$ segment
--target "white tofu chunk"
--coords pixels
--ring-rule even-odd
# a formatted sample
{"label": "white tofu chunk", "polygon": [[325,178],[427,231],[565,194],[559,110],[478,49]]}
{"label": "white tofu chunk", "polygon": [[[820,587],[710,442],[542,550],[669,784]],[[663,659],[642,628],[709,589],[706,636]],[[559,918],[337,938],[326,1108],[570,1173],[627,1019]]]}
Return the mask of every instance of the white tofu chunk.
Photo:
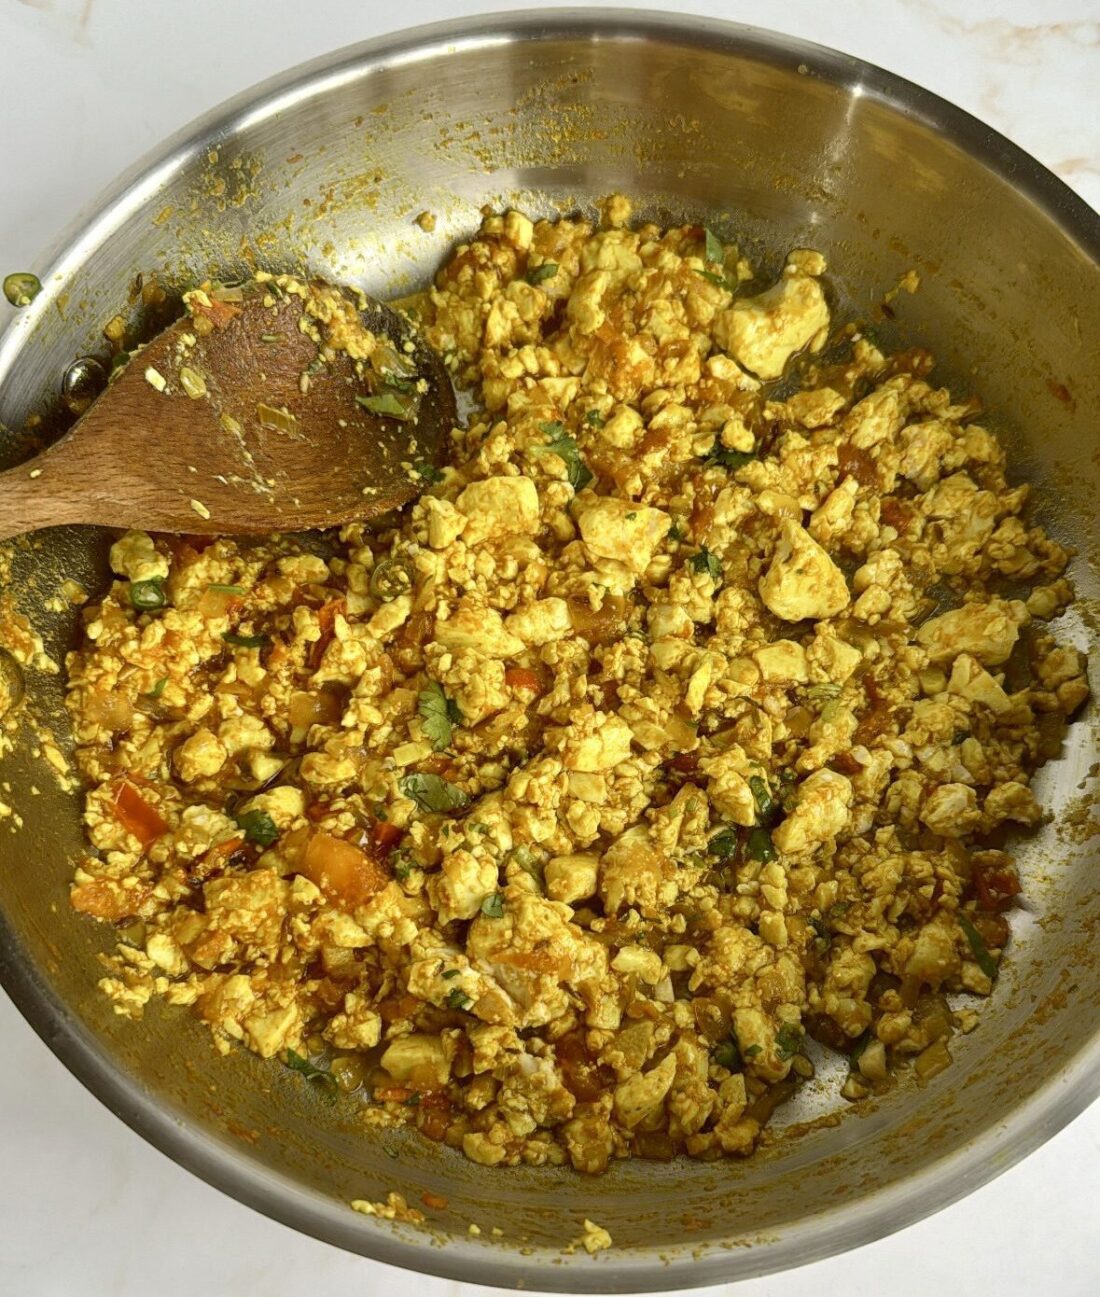
{"label": "white tofu chunk", "polygon": [[524,641],[506,630],[500,612],[469,600],[462,600],[455,608],[449,617],[436,623],[435,638],[437,642],[453,650],[473,649],[484,657],[501,660],[516,656],[525,650]]}
{"label": "white tofu chunk", "polygon": [[807,345],[824,337],[830,318],[823,291],[815,278],[795,273],[785,275],[772,287],[755,297],[735,300],[729,309],[720,313],[715,322],[715,340],[746,369],[761,379],[773,379],[781,375],[790,357]]}
{"label": "white tofu chunk", "polygon": [[795,853],[815,846],[836,836],[847,823],[848,813],[853,797],[851,782],[844,776],[824,768],[811,774],[800,786],[794,808],[775,830],[772,836],[775,846],[784,853]]}
{"label": "white tofu chunk", "polygon": [[470,545],[515,534],[534,535],[539,529],[539,500],[534,481],[524,476],[496,476],[473,482],[464,489],[456,501],[457,508],[468,520],[462,534],[466,543]]}
{"label": "white tofu chunk", "polygon": [[822,547],[797,523],[786,519],[770,564],[759,584],[761,598],[770,611],[784,620],[823,619],[837,615],[849,604],[850,596],[844,575]]}
{"label": "white tofu chunk", "polygon": [[1026,607],[1018,601],[1009,602],[994,598],[989,604],[968,604],[925,622],[917,631],[916,640],[927,650],[931,663],[945,663],[966,652],[986,665],[997,665],[1005,662],[1011,653],[1018,637],[1020,625],[1027,620]]}
{"label": "white tofu chunk", "polygon": [[657,548],[671,527],[671,518],[663,511],[611,497],[590,498],[577,506],[576,513],[580,534],[592,559],[611,559],[623,564],[633,572],[641,574],[647,568]]}

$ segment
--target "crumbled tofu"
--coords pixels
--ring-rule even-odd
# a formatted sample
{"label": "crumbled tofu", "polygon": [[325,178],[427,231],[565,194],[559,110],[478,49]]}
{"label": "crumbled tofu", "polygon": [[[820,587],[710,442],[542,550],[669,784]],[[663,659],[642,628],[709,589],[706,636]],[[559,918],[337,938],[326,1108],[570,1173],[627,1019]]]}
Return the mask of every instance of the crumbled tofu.
{"label": "crumbled tofu", "polygon": [[[68,705],[90,849],[75,859],[69,903],[108,935],[99,987],[116,1013],[137,1019],[154,997],[193,1009],[220,1051],[249,1048],[309,1095],[355,1090],[373,1127],[413,1126],[483,1167],[565,1167],[596,1175],[624,1156],[749,1157],[763,1140],[773,1104],[815,1071],[805,1037],[843,1047],[841,1095],[855,1100],[885,1089],[913,1060],[921,1080],[950,1064],[950,1035],[977,1027],[980,999],[999,992],[990,971],[1013,952],[1006,908],[1020,890],[1011,831],[1043,823],[1039,767],[1090,691],[1085,653],[1064,641],[1059,615],[1074,602],[1067,552],[1025,513],[1029,487],[1009,485],[1004,448],[973,419],[976,401],[933,384],[926,352],[894,358],[840,320],[828,366],[791,363],[830,333],[822,254],[798,247],[774,287],[741,295],[757,273],[740,250],[699,226],[630,225],[630,202],[612,194],[593,221],[489,211],[434,276],[415,325],[466,396],[443,464],[408,510],[328,537],[176,538],[129,530],[110,547],[114,582],[61,595],[82,602],[83,642],[68,656]],[[382,374],[393,391],[425,383],[366,328],[353,295],[261,271],[256,278],[270,310],[298,298],[308,339],[373,389]],[[160,389],[203,397],[195,340],[233,318],[235,294],[209,285],[186,294],[190,327]],[[0,709],[14,704],[26,670],[57,671],[31,627],[1,592]],[[392,1221],[422,1219],[397,1193],[354,1208]],[[588,1220],[566,1250],[607,1248],[608,1231]],[[68,755],[42,734],[41,760],[69,781]],[[0,821],[12,825],[11,790],[0,787]]]}
{"label": "crumbled tofu", "polygon": [[812,536],[796,523],[788,521],[784,525],[771,562],[759,585],[762,601],[777,616],[790,622],[833,617],[847,607],[850,597],[844,574]]}

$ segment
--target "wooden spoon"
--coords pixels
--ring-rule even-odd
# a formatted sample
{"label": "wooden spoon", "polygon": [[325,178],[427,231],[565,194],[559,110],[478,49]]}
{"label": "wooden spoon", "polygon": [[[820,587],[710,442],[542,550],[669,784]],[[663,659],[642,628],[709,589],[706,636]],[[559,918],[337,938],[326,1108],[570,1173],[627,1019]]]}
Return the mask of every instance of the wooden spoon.
{"label": "wooden spoon", "polygon": [[[197,534],[249,534],[323,527],[371,518],[406,503],[421,492],[444,453],[456,416],[454,392],[442,361],[402,316],[380,304],[318,282],[307,285],[285,278],[249,285],[230,302],[208,294],[190,295],[190,312],[134,355],[72,429],[38,456],[0,475],[0,539],[58,524],[81,523]],[[333,335],[316,316],[316,303],[353,302],[365,329],[382,343],[371,363],[357,365],[348,349],[332,349]]]}

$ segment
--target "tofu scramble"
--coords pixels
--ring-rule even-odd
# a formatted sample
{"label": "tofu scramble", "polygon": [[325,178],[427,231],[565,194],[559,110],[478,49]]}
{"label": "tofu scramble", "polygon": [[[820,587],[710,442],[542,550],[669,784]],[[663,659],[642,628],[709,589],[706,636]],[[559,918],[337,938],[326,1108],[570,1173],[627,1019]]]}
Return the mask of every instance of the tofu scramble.
{"label": "tofu scramble", "polygon": [[615,1158],[750,1155],[774,1110],[813,1072],[809,1040],[849,1056],[846,1098],[879,1092],[910,1062],[923,1082],[949,1065],[951,1036],[977,1019],[946,996],[989,996],[1010,931],[1005,916],[1021,888],[1004,833],[1043,818],[1028,783],[1088,694],[1083,656],[1045,628],[1072,599],[1063,548],[1022,519],[1028,487],[1007,485],[1003,450],[968,402],[930,384],[927,352],[884,355],[865,332],[833,325],[820,253],[794,249],[776,283],[764,287],[744,258],[699,226],[630,228],[625,199],[605,202],[601,224],[493,213],[444,265],[420,308],[422,330],[477,405],[440,479],[389,529],[346,526],[323,556],[300,539],[275,537],[255,546],[126,533],[110,551],[116,582],[87,615],[86,645],[70,657],[70,694],[92,851],[76,868],[71,904],[121,930],[101,985],[120,1012],[137,1016],[153,995],[194,1008],[223,1052],[236,1043],[360,1097],[370,1123],[409,1123],[482,1165],[563,1164],[597,1174]]}

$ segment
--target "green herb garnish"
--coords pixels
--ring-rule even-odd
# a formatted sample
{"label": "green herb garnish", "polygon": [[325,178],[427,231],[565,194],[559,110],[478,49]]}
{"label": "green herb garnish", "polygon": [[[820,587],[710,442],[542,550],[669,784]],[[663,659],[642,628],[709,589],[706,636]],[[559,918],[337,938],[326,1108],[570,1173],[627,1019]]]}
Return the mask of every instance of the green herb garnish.
{"label": "green herb garnish", "polygon": [[703,545],[696,554],[692,555],[689,561],[690,565],[695,572],[708,574],[715,585],[721,581],[723,574],[722,565],[716,556]]}
{"label": "green herb garnish", "polygon": [[585,421],[590,427],[597,428],[603,427],[605,423],[604,415],[597,409],[591,409],[586,412]]}
{"label": "green herb garnish", "polygon": [[380,416],[396,418],[402,420],[409,420],[413,413],[407,402],[402,401],[393,391],[384,391],[367,396],[358,395],[355,399],[357,404],[369,412]]}
{"label": "green herb garnish", "polygon": [[784,1024],[776,1034],[775,1040],[777,1055],[781,1061],[789,1059],[798,1052],[802,1044],[803,1034],[802,1028],[793,1024]]}
{"label": "green herb garnish", "polygon": [[473,1002],[472,998],[468,995],[459,987],[455,987],[450,989],[446,997],[446,1006],[452,1009],[465,1011],[471,1006]]}
{"label": "green herb garnish", "polygon": [[456,703],[447,697],[441,685],[435,681],[430,681],[426,688],[421,691],[418,697],[418,713],[422,720],[422,729],[436,751],[441,751],[450,745],[452,738],[452,727],[463,722],[462,714]]}
{"label": "green herb garnish", "polygon": [[244,595],[246,592],[243,586],[232,584],[212,583],[207,586],[207,590],[211,592],[225,593],[233,595]]}
{"label": "green herb garnish", "polygon": [[533,285],[538,285],[555,276],[559,269],[559,263],[545,262],[538,266],[529,269],[526,276],[527,282]]}
{"label": "green herb garnish", "polygon": [[418,380],[414,377],[407,377],[390,373],[384,376],[384,387],[389,388],[406,395],[414,394],[417,390]]}
{"label": "green herb garnish", "polygon": [[849,1054],[849,1060],[850,1070],[854,1072],[858,1070],[858,1061],[874,1037],[871,1031],[867,1030],[859,1037],[851,1050]]}
{"label": "green herb garnish", "polygon": [[738,842],[736,830],[732,828],[725,828],[708,841],[708,851],[720,860],[728,860],[736,853]]}
{"label": "green herb garnish", "polygon": [[705,250],[705,258],[708,263],[717,264],[723,264],[725,255],[722,243],[709,228],[704,228]]}
{"label": "green herb garnish", "polygon": [[168,682],[168,677],[161,677],[156,681],[151,690],[145,692],[142,696],[156,699],[162,696]]}
{"label": "green herb garnish", "polygon": [[168,601],[163,578],[152,578],[150,579],[131,582],[129,589],[129,599],[131,604],[135,609],[144,611],[160,609],[166,606]]}
{"label": "green herb garnish", "polygon": [[816,708],[820,708],[837,699],[841,692],[842,686],[834,682],[825,682],[809,686],[804,690],[803,697]]}
{"label": "green herb garnish", "polygon": [[991,956],[983,939],[966,915],[959,913],[957,917],[959,924],[969,943],[976,962],[983,973],[991,979],[996,977],[998,970],[997,961]]}
{"label": "green herb garnish", "polygon": [[725,447],[720,442],[716,442],[706,456],[704,462],[709,465],[718,466],[734,471],[756,458],[756,451],[740,451]]}
{"label": "green herb garnish", "polygon": [[767,829],[759,827],[751,830],[748,838],[746,850],[749,857],[760,863],[767,863],[773,861],[777,858],[777,853],[772,841],[771,836]]}
{"label": "green herb garnish", "polygon": [[746,1058],[754,1058],[762,1052],[762,1046],[758,1044],[753,1044],[743,1049],[743,1056]]}
{"label": "green herb garnish", "polygon": [[244,833],[246,841],[265,848],[271,845],[279,836],[279,830],[269,813],[259,808],[235,816],[235,821]]}
{"label": "green herb garnish", "polygon": [[422,811],[433,813],[447,813],[462,809],[470,802],[467,794],[457,787],[443,779],[439,775],[430,773],[415,773],[401,778],[398,782],[401,793],[415,802]]}
{"label": "green herb garnish", "polygon": [[731,286],[726,276],[706,270],[696,269],[695,273],[712,283],[725,289],[732,292]]}
{"label": "green herb garnish", "polygon": [[420,1105],[422,1097],[420,1091],[412,1092],[403,1102],[405,1107],[416,1107]]}
{"label": "green herb garnish", "polygon": [[221,637],[225,643],[233,647],[252,648],[259,649],[271,643],[270,637],[265,634],[246,635],[234,632],[223,632]]}
{"label": "green herb garnish", "polygon": [[685,533],[679,521],[674,521],[671,526],[667,534],[668,539],[679,542],[685,540]]}
{"label": "green herb garnish", "polygon": [[544,445],[530,448],[536,453],[550,452],[561,458],[566,467],[568,480],[576,492],[582,490],[594,480],[594,476],[583,462],[576,441],[570,436],[566,434],[562,423],[558,421],[540,423],[540,429],[551,439]]}
{"label": "green herb garnish", "polygon": [[444,473],[440,468],[428,461],[418,461],[412,465],[413,472],[425,482],[430,485],[438,484],[444,480]]}
{"label": "green herb garnish", "polygon": [[737,1071],[741,1065],[741,1055],[736,1043],[732,1038],[718,1042],[711,1050],[711,1058],[714,1063],[732,1072]]}
{"label": "green herb garnish", "polygon": [[768,784],[760,775],[749,776],[748,783],[757,807],[757,819],[759,824],[766,826],[772,824],[778,812],[777,805],[771,794]]}
{"label": "green herb garnish", "polygon": [[29,272],[14,272],[6,276],[3,281],[3,294],[11,305],[18,308],[29,306],[41,291],[42,285],[37,276]]}
{"label": "green herb garnish", "polygon": [[287,1049],[286,1066],[302,1075],[307,1081],[320,1083],[334,1092],[336,1085],[336,1079],[328,1070],[318,1067],[292,1049]]}
{"label": "green herb garnish", "polygon": [[502,895],[498,892],[491,895],[484,900],[481,905],[481,912],[484,916],[495,919],[503,918],[504,912],[504,900]]}
{"label": "green herb garnish", "polygon": [[461,970],[456,968],[448,969],[442,972],[441,976],[443,980],[450,980],[460,975]]}

